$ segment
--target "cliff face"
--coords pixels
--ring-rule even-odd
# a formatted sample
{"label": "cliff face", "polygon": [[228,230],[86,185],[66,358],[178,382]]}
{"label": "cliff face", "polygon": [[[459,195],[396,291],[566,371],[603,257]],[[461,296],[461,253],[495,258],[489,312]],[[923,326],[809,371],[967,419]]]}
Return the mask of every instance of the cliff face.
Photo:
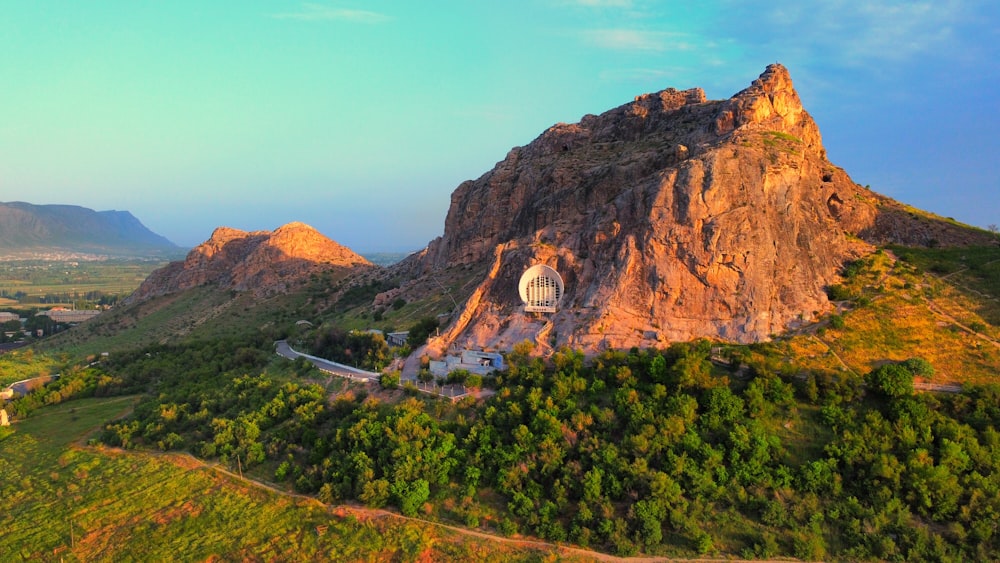
{"label": "cliff face", "polygon": [[[835,282],[842,263],[872,250],[867,241],[901,240],[911,235],[908,224],[878,219],[899,205],[858,185],[827,160],[817,125],[803,108],[786,68],[772,64],[751,86],[725,101],[707,101],[701,89],[652,93],[598,116],[587,115],[577,124],[553,126],[527,146],[515,148],[495,168],[478,179],[461,184],[453,194],[443,236],[431,242],[425,251],[399,268],[419,275],[460,264],[489,263],[489,272],[442,337],[431,343],[439,351],[451,345],[505,349],[528,337],[544,347],[567,345],[585,350],[658,345],[702,336],[740,342],[762,341],[828,309],[825,286]],[[516,286],[521,273],[536,262],[554,267],[566,282],[565,294],[558,313],[542,316],[523,314]]]}
{"label": "cliff face", "polygon": [[273,231],[261,231],[247,232],[226,227],[216,229],[209,240],[190,251],[184,261],[174,262],[154,272],[129,298],[130,302],[141,301],[151,297],[180,291],[207,284],[240,291],[252,291],[260,295],[286,292],[292,282],[301,280],[316,271],[339,267],[347,268],[372,267],[371,263],[349,249],[329,239],[308,225],[301,223],[291,223]]}

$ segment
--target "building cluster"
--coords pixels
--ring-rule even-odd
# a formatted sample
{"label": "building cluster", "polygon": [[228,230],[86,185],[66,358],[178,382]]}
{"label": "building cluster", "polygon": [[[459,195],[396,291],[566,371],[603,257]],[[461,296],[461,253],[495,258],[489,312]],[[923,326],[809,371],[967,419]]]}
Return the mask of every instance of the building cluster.
{"label": "building cluster", "polygon": [[100,310],[81,310],[69,309],[62,307],[57,307],[46,311],[40,312],[37,314],[47,316],[54,321],[62,323],[80,323],[95,317],[102,313]]}
{"label": "building cluster", "polygon": [[[46,317],[59,325],[74,325],[91,319],[101,314],[102,310],[76,310],[63,307],[56,307],[49,310],[38,312],[34,318]],[[35,323],[33,327],[28,318],[20,317],[16,312],[0,311],[0,324],[15,321],[20,322],[20,330],[5,330],[2,335],[9,339],[22,334],[29,334],[40,338],[45,335],[45,330]]]}
{"label": "building cluster", "polygon": [[494,352],[486,352],[470,350],[463,350],[460,356],[446,356],[443,360],[430,362],[429,371],[437,377],[446,377],[450,372],[460,369],[479,375],[488,375],[495,371],[502,371],[504,367],[504,360],[501,354]]}

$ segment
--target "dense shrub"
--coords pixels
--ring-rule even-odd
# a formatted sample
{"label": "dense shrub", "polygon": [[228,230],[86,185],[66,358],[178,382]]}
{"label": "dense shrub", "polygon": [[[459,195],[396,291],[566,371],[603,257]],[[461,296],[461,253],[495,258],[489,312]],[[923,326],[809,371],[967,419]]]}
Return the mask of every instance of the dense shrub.
{"label": "dense shrub", "polygon": [[[215,360],[201,356],[212,348],[160,349],[118,364],[111,373],[143,373],[152,391],[128,418],[109,424],[101,439],[125,447],[182,448],[229,463],[264,464],[277,478],[328,503],[351,499],[375,507],[391,505],[408,515],[426,514],[473,524],[490,521],[506,534],[525,533],[556,541],[570,541],[621,554],[647,553],[689,557],[724,549],[724,555],[821,559],[990,560],[1000,551],[994,516],[1000,513],[1000,459],[990,453],[1000,448],[1000,388],[980,387],[955,396],[913,395],[913,376],[927,367],[912,361],[882,365],[863,378],[870,394],[862,401],[862,378],[822,373],[778,376],[775,367],[758,356],[775,352],[770,346],[747,347],[751,375],[734,378],[708,361],[711,347],[700,341],[659,350],[609,351],[588,362],[575,352],[559,351],[548,365],[522,351],[496,379],[496,394],[481,403],[426,402],[411,396],[391,405],[360,395],[329,402],[319,386],[298,384],[291,362],[251,367],[233,359]],[[244,362],[263,359],[246,352]],[[796,400],[795,387],[807,402]]]}

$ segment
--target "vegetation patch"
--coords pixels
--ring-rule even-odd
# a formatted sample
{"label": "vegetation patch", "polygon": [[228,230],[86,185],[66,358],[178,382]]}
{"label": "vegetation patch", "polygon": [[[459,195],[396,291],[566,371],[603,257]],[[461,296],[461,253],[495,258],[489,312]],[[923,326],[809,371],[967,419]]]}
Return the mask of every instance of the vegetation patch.
{"label": "vegetation patch", "polygon": [[[934,370],[933,376],[919,375],[935,383],[964,382],[994,382],[1000,361],[1000,330],[977,313],[989,307],[982,297],[955,285],[952,276],[944,279],[915,264],[916,256],[924,257],[938,253],[941,249],[897,249],[892,252],[880,252],[845,266],[843,283],[830,286],[827,295],[840,302],[840,311],[831,315],[815,332],[793,337],[789,342],[788,356],[804,368],[832,375],[845,371],[861,375],[886,362],[896,362],[918,357],[925,359]],[[979,261],[992,260],[992,252],[984,252]],[[898,261],[893,254],[897,251],[904,252]]]}
{"label": "vegetation patch", "polygon": [[36,308],[43,305],[47,308],[57,305],[85,309],[105,305],[113,305],[136,289],[151,272],[165,265],[165,261],[113,259],[102,261],[61,261],[17,260],[0,262],[0,306],[16,306],[22,309]]}
{"label": "vegetation patch", "polygon": [[[510,369],[495,380],[496,395],[481,403],[436,401],[412,398],[384,402],[365,392],[347,392],[331,402],[294,364],[252,351],[221,358],[211,343],[145,350],[104,363],[108,377],[148,382],[151,391],[127,418],[107,424],[100,438],[111,447],[186,451],[257,478],[271,479],[328,503],[353,501],[505,535],[522,533],[626,555],[775,557],[792,556],[808,559],[987,559],[1000,548],[991,515],[1000,509],[1000,498],[990,493],[1000,469],[988,452],[996,447],[998,387],[971,387],[958,396],[913,395],[914,372],[926,368],[918,362],[904,362],[854,375],[801,374],[801,368],[784,363],[785,345],[734,347],[727,352],[734,373],[711,365],[712,345],[702,342],[655,350],[606,353],[589,362],[576,352],[563,350],[546,363],[517,352],[509,356]],[[146,507],[171,523],[171,507]]]}
{"label": "vegetation patch", "polygon": [[296,498],[258,486],[183,454],[158,454],[79,446],[77,442],[102,423],[127,411],[133,397],[76,400],[44,408],[15,426],[12,434],[0,437],[0,490],[6,506],[0,513],[0,552],[15,560],[72,560],[91,561],[245,559],[302,560],[519,560],[543,558],[544,550],[488,542],[420,523],[385,517],[375,518],[349,507],[332,508],[306,498]]}
{"label": "vegetation patch", "polygon": [[938,248],[892,247],[892,251],[903,261],[912,265],[920,271],[946,278],[946,282],[968,296],[974,303],[974,309],[991,325],[1000,326],[1000,246],[980,246],[982,247]]}

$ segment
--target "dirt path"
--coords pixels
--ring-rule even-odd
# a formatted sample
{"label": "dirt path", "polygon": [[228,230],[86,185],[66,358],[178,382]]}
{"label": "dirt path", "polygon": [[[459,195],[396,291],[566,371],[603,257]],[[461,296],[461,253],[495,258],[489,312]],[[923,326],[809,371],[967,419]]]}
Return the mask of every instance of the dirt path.
{"label": "dirt path", "polygon": [[[945,311],[932,299],[928,297],[928,307],[931,312],[942,319],[967,332],[1000,348],[1000,342],[965,325],[960,322],[954,317]],[[963,267],[956,271],[943,276],[939,276],[929,273],[927,275],[953,287],[958,287],[967,292],[978,294],[981,298],[992,300],[998,298],[983,293],[956,282],[947,279],[969,269],[968,267]],[[999,262],[1000,260],[993,260],[982,265],[987,266]]]}
{"label": "dirt path", "polygon": [[959,328],[993,345],[1000,349],[1000,343],[987,335],[981,333],[961,323],[954,317],[946,312],[931,299],[927,299],[928,307],[931,312],[942,319]]}
{"label": "dirt path", "polygon": [[810,337],[815,341],[825,346],[829,352],[833,355],[845,370],[852,374],[856,376],[858,375],[856,371],[849,367],[846,363],[827,342],[824,341],[814,334],[810,334]]}
{"label": "dirt path", "polygon": [[[387,510],[347,504],[332,505],[323,503],[315,497],[289,491],[268,482],[249,478],[217,463],[205,461],[187,453],[127,450],[102,446],[87,446],[77,442],[77,447],[115,455],[144,455],[166,460],[185,470],[204,469],[218,472],[245,485],[269,491],[275,494],[324,507],[331,514],[349,514],[361,520],[388,518],[416,523],[422,526],[433,526],[465,536],[521,547],[549,550],[561,556],[568,556],[584,558],[594,561],[621,563],[655,563],[678,560],[677,558],[640,556],[634,557],[622,557],[581,548],[547,542],[536,539],[501,536],[482,531],[407,516]],[[682,560],[698,563],[739,562],[744,560],[728,558],[699,558]]]}
{"label": "dirt path", "polygon": [[[914,386],[915,390],[922,391],[949,393],[958,393],[962,392],[962,387],[960,384],[946,383],[935,383],[915,381]],[[840,363],[846,370],[856,375],[858,374],[849,367],[839,355],[826,342],[811,334],[810,336],[816,341],[826,346],[828,350]]]}

